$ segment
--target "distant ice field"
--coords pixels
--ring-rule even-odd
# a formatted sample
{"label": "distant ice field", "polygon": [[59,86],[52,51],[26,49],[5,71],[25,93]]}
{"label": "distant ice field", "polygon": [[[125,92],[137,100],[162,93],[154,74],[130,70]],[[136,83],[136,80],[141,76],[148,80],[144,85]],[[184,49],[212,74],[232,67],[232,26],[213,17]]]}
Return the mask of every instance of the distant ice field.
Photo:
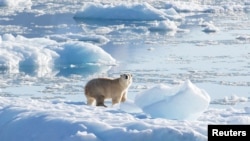
{"label": "distant ice field", "polygon": [[[87,81],[92,78],[105,76],[116,77],[123,72],[131,72],[134,76],[134,82],[129,93],[129,98],[133,99],[140,92],[158,83],[177,85],[188,79],[208,92],[211,97],[212,107],[227,106],[233,104],[222,100],[235,95],[247,99],[245,104],[249,105],[249,54],[249,45],[250,41],[249,34],[249,1],[233,1],[227,2],[219,1],[185,2],[181,1],[177,2],[147,1],[140,3],[125,3],[121,1],[106,1],[102,3],[95,3],[83,1],[70,1],[49,3],[45,0],[41,1],[19,1],[15,4],[10,0],[1,2],[1,21],[0,30],[1,36],[0,43],[2,47],[0,55],[1,87],[1,95],[13,96],[26,95],[25,91],[21,93],[13,88],[25,89],[29,87],[31,91],[28,95],[38,98],[45,96],[75,100],[84,100],[82,88]],[[236,107],[244,102],[234,102]],[[95,48],[87,51],[86,46]],[[62,84],[54,83],[59,80]],[[39,45],[32,44],[39,41]],[[76,81],[73,85],[70,81]]]}

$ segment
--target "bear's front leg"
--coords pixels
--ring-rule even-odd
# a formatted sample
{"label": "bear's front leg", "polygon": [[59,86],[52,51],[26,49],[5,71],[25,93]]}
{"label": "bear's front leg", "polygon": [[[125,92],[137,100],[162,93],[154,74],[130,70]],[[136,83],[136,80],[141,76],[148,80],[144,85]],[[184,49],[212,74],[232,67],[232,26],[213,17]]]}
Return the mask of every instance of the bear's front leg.
{"label": "bear's front leg", "polygon": [[127,92],[124,92],[122,95],[121,102],[125,102],[127,98]]}
{"label": "bear's front leg", "polygon": [[114,105],[118,103],[120,103],[122,97],[114,97],[116,98],[112,98],[112,105]]}

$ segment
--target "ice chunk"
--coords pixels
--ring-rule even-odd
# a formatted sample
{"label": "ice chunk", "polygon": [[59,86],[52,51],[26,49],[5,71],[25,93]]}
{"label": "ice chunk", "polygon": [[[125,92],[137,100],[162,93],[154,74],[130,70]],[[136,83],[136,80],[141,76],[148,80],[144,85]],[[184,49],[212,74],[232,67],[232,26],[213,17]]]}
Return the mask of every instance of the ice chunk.
{"label": "ice chunk", "polygon": [[88,4],[86,4],[82,12],[77,12],[74,17],[76,18],[83,19],[105,20],[129,20],[133,21],[144,20],[164,20],[168,18],[167,14],[162,11],[155,8],[149,4],[145,2],[146,3],[136,4],[124,4],[126,3],[115,5],[104,5],[92,3]]}
{"label": "ice chunk", "polygon": [[88,35],[74,34],[71,33],[67,34],[60,34],[47,36],[51,39],[55,40],[59,42],[63,42],[72,40],[77,41],[81,41],[88,42],[100,45],[107,44],[105,43],[109,42],[109,39],[104,36],[100,35]]}
{"label": "ice chunk", "polygon": [[204,22],[202,26],[206,27],[203,29],[203,32],[208,33],[218,32],[219,30],[219,28],[214,25],[213,22],[205,22],[205,24]]}
{"label": "ice chunk", "polygon": [[109,54],[99,47],[95,45],[88,43],[81,42],[77,42],[73,41],[75,42],[67,42],[62,45],[61,49],[57,50],[57,54],[58,53],[60,57],[56,60],[56,64],[60,64],[60,65],[65,66],[78,65],[76,66],[89,64],[94,65],[114,65],[115,61],[111,56],[110,54]]}
{"label": "ice chunk", "polygon": [[164,20],[166,21],[155,21],[149,29],[149,30],[154,31],[177,31],[178,27],[177,26],[174,22],[169,20]]}
{"label": "ice chunk", "polygon": [[[171,87],[167,86],[163,84],[159,84],[150,89],[145,91],[145,92],[138,94],[135,98],[135,103],[140,107],[145,107],[152,104],[156,103],[164,99],[168,96],[173,95],[172,92],[172,91]],[[164,90],[164,94],[163,92]]]}
{"label": "ice chunk", "polygon": [[0,6],[8,6],[12,7],[21,6],[26,7],[24,6],[30,5],[28,6],[32,5],[32,4],[31,0],[0,0]]}
{"label": "ice chunk", "polygon": [[145,91],[135,97],[135,103],[140,107],[141,107],[144,112],[151,115],[152,117],[156,118],[160,117],[161,118],[173,119],[186,120],[193,120],[197,119],[200,115],[202,113],[206,110],[209,105],[210,100],[210,96],[207,93],[207,92],[199,88],[192,83],[188,80],[183,84],[182,84],[178,90],[176,92],[176,88],[170,88],[162,84]]}
{"label": "ice chunk", "polygon": [[33,75],[40,76],[49,75],[54,74],[55,70],[60,72],[62,74],[66,74],[63,72],[71,73],[71,72],[75,74],[79,72],[83,73],[83,69],[86,73],[93,72],[102,72],[109,69],[111,65],[115,65],[116,63],[115,59],[101,48],[98,46],[80,41],[73,41],[57,42],[53,40],[45,38],[28,38],[18,35],[16,37],[10,34],[5,34],[1,36],[0,47],[0,71],[8,71],[12,73],[17,73],[22,72]]}

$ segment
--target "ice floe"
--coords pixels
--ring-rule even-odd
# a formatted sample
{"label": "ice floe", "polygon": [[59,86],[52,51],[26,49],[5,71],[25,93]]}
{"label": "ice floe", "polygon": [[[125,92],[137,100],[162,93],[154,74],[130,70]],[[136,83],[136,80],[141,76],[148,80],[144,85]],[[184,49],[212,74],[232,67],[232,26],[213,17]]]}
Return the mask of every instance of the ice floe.
{"label": "ice floe", "polygon": [[24,72],[25,73],[38,76],[43,76],[49,74],[49,75],[54,74],[55,69],[61,72],[71,69],[75,69],[76,71],[83,72],[87,70],[98,70],[104,67],[104,68],[109,67],[116,64],[115,59],[101,48],[98,46],[88,43],[80,41],[71,41],[59,42],[46,38],[28,38],[18,35],[19,36],[14,36],[10,34],[4,34],[0,39],[0,46],[1,44],[0,53],[0,59],[1,57],[0,65],[1,71],[8,71],[12,73]]}
{"label": "ice floe", "polygon": [[140,107],[141,107],[144,112],[147,113],[153,117],[158,117],[170,119],[177,119],[182,120],[186,119],[193,120],[197,119],[208,107],[210,102],[210,97],[207,92],[199,88],[192,83],[188,80],[179,88],[178,89],[169,87],[162,84],[145,91],[135,97],[135,103]]}
{"label": "ice floe", "polygon": [[32,1],[30,0],[0,0],[0,6],[4,6],[15,7],[19,6],[17,7],[22,7],[31,6],[32,5]]}
{"label": "ice floe", "polygon": [[136,21],[140,20],[144,21],[157,20],[163,20],[167,19],[168,15],[162,11],[155,8],[149,4],[145,2],[145,3],[128,4],[122,3],[124,4],[112,5],[113,4],[108,5],[104,5],[92,3],[88,4],[85,5],[82,11],[76,13],[74,17],[77,18],[81,19],[94,20],[121,20]]}

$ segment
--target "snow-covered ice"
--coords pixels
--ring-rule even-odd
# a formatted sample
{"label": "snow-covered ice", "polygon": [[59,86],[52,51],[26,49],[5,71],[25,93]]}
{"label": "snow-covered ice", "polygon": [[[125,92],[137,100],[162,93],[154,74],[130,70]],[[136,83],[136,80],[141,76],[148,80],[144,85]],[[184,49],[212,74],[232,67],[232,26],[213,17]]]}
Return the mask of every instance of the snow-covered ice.
{"label": "snow-covered ice", "polygon": [[[71,40],[80,41],[89,42],[91,43],[100,45],[105,44],[109,42],[109,39],[104,36],[100,35],[86,35],[74,34],[70,33],[66,35],[50,35],[49,38],[55,40],[59,42],[65,42]],[[107,31],[108,29],[104,30],[106,29],[99,29],[98,33],[99,33],[103,32],[102,33]]]}
{"label": "snow-covered ice", "polygon": [[[119,140],[161,140],[184,140],[189,141],[198,140],[205,141],[206,139],[205,127],[201,127],[199,131],[195,125],[193,125],[189,122],[185,121],[181,123],[169,120],[155,119],[150,120],[141,115],[131,114],[125,113],[117,109],[109,108],[99,108],[87,106],[82,103],[74,103],[58,101],[53,102],[20,98],[6,98],[0,97],[0,104],[1,108],[0,117],[1,117],[0,124],[1,129],[0,136],[1,141],[9,141],[20,140],[20,139],[28,141],[34,140],[41,141],[48,140],[59,141],[76,141],[80,140],[107,141],[119,138]],[[204,124],[203,122],[198,124]]]}
{"label": "snow-covered ice", "polygon": [[19,35],[15,37],[11,34],[5,34],[2,36],[0,36],[0,43],[1,47],[0,58],[0,67],[1,71],[7,71],[13,73],[23,72],[37,76],[52,75],[56,74],[55,71],[59,70],[59,73],[71,68],[86,68],[86,66],[92,66],[88,68],[96,67],[96,70],[101,70],[103,66],[103,69],[107,68],[111,65],[115,65],[116,63],[115,59],[101,48],[97,46],[92,44],[79,41],[73,41],[57,42],[57,41],[45,38],[26,38]]}
{"label": "snow-covered ice", "polygon": [[[8,16],[16,13],[17,12],[22,12],[26,10],[30,10],[32,6],[32,0],[0,0],[0,8],[3,10],[0,10],[0,14],[3,16],[9,17]],[[10,24],[9,26],[11,26]]]}
{"label": "snow-covered ice", "polygon": [[170,119],[187,120],[196,120],[208,107],[210,102],[210,98],[209,94],[205,91],[199,88],[193,84],[188,80],[183,84],[178,89],[174,87],[174,88],[169,87],[162,84],[158,85],[139,94],[135,97],[135,103],[140,107],[141,107],[144,112],[149,114],[153,117],[157,118],[158,117]]}
{"label": "snow-covered ice", "polygon": [[122,3],[124,4],[112,5],[104,5],[92,3],[88,4],[85,5],[82,12],[77,12],[75,16],[74,15],[75,18],[86,19],[98,20],[102,19],[107,20],[133,20],[137,21],[140,20],[163,20],[168,18],[167,14],[159,10],[158,10],[149,4],[145,2],[145,3],[132,4]]}
{"label": "snow-covered ice", "polygon": [[[148,118],[148,116],[142,113],[129,113],[125,112],[121,109],[111,108],[104,108],[88,106],[81,102],[54,101],[40,100],[36,100],[28,98],[12,98],[0,97],[0,137],[1,141],[13,141],[22,139],[28,141],[34,140],[39,141],[49,140],[58,141],[83,141],[87,140],[100,141],[107,141],[119,138],[119,140],[146,140],[151,141],[156,139],[160,141],[167,140],[180,141],[178,140],[193,141],[207,141],[207,124],[233,124],[247,124],[250,122],[249,107],[242,109],[206,109],[197,120],[193,121],[183,120],[174,120],[158,118]],[[128,104],[122,108],[131,108],[130,104]]]}
{"label": "snow-covered ice", "polygon": [[31,6],[32,5],[32,1],[30,0],[0,0],[0,6],[4,6],[15,7],[19,6],[17,7],[22,7]]}
{"label": "snow-covered ice", "polygon": [[201,24],[204,28],[202,31],[208,33],[218,32],[219,31],[218,27],[217,27],[211,22],[205,22]]}
{"label": "snow-covered ice", "polygon": [[166,20],[164,21],[158,21],[160,22],[156,21],[151,25],[153,26],[149,28],[149,30],[154,31],[177,31],[178,29],[177,25],[172,21]]}

